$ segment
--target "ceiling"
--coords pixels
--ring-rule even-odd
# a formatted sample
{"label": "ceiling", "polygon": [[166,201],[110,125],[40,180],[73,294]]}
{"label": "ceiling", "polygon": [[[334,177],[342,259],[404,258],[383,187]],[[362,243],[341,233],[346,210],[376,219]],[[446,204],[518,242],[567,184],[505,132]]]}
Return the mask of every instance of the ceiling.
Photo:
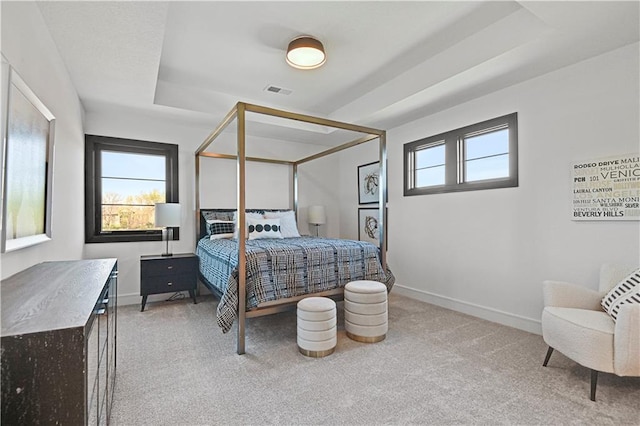
{"label": "ceiling", "polygon": [[[275,2],[267,1],[151,2],[67,2],[43,1],[38,4],[87,113],[114,112],[146,115],[190,125],[214,127],[238,100],[383,129],[388,129],[639,40],[639,2],[590,1],[582,2],[475,1]],[[291,133],[291,122],[267,120],[253,113],[251,131],[269,137],[332,145],[336,136],[326,127],[298,127]],[[322,41],[328,56],[325,66],[315,70],[297,70],[285,64],[287,42],[299,35],[313,35]],[[269,84],[292,91],[287,95],[264,91]]]}

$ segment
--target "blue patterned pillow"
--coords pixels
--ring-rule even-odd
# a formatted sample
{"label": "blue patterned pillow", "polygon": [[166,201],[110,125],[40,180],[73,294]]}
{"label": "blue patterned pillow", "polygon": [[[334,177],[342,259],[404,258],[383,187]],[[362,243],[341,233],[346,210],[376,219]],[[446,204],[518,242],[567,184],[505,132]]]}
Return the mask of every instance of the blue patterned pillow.
{"label": "blue patterned pillow", "polygon": [[216,239],[228,238],[232,238],[234,233],[235,225],[233,221],[213,220],[207,220],[207,232],[211,240]]}
{"label": "blue patterned pillow", "polygon": [[268,219],[261,219],[247,218],[249,240],[272,238],[277,238],[282,239],[283,237],[280,231],[280,219],[276,218]]}

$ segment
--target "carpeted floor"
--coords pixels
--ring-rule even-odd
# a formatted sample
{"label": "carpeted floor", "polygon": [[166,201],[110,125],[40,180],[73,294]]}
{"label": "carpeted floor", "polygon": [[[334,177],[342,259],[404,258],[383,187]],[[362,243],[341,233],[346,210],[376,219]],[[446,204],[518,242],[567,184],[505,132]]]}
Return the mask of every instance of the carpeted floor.
{"label": "carpeted floor", "polygon": [[306,358],[296,348],[296,312],[292,312],[247,320],[247,354],[238,357],[235,352],[235,329],[223,335],[215,324],[216,299],[200,296],[197,306],[187,300],[151,303],[142,314],[137,306],[120,307],[118,319],[118,366],[112,422],[117,425],[344,424],[580,424],[606,425],[640,424],[640,378],[622,378],[608,374],[600,374],[596,402],[589,401],[589,371],[555,351],[547,368],[541,366],[547,348],[540,336],[496,324],[391,293],[389,301],[389,333],[384,341],[374,344],[357,343],[346,337],[343,325],[342,302],[338,304],[338,344],[335,354],[319,359]]}

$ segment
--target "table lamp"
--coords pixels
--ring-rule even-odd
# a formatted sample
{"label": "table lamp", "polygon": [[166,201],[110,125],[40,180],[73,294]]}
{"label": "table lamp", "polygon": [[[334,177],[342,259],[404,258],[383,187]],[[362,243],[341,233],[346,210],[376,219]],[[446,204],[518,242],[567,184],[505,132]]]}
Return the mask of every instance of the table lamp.
{"label": "table lamp", "polygon": [[326,223],[326,215],[324,206],[310,206],[308,209],[308,222],[316,227],[316,236],[319,236],[319,231],[318,226]]}
{"label": "table lamp", "polygon": [[173,227],[179,227],[181,218],[181,207],[179,203],[155,203],[155,226],[163,228],[162,234],[163,240],[166,240],[166,249],[165,253],[162,253],[162,256],[172,256],[173,254],[169,252],[169,240],[173,238]]}

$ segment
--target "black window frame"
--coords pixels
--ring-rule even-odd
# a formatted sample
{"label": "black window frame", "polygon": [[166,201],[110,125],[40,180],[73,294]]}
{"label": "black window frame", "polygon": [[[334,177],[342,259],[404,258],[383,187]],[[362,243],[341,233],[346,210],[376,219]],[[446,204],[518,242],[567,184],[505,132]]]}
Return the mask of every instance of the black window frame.
{"label": "black window frame", "polygon": [[[457,192],[514,187],[519,186],[518,175],[518,135],[517,112],[506,115],[407,143],[403,147],[404,196],[409,196]],[[509,128],[509,177],[464,182],[464,138],[502,129],[500,128]],[[445,152],[445,184],[423,187],[415,187],[415,153],[422,149],[440,145],[444,140]]]}
{"label": "black window frame", "polygon": [[[101,232],[101,202],[102,196],[101,185],[101,166],[100,159],[102,150],[116,152],[155,155],[161,155],[165,157],[166,187],[166,203],[179,203],[178,156],[178,145],[156,142],[92,135],[85,134],[85,243],[103,243],[149,241],[162,241],[162,230],[134,230]],[[179,240],[179,227],[173,227],[173,240]]]}

